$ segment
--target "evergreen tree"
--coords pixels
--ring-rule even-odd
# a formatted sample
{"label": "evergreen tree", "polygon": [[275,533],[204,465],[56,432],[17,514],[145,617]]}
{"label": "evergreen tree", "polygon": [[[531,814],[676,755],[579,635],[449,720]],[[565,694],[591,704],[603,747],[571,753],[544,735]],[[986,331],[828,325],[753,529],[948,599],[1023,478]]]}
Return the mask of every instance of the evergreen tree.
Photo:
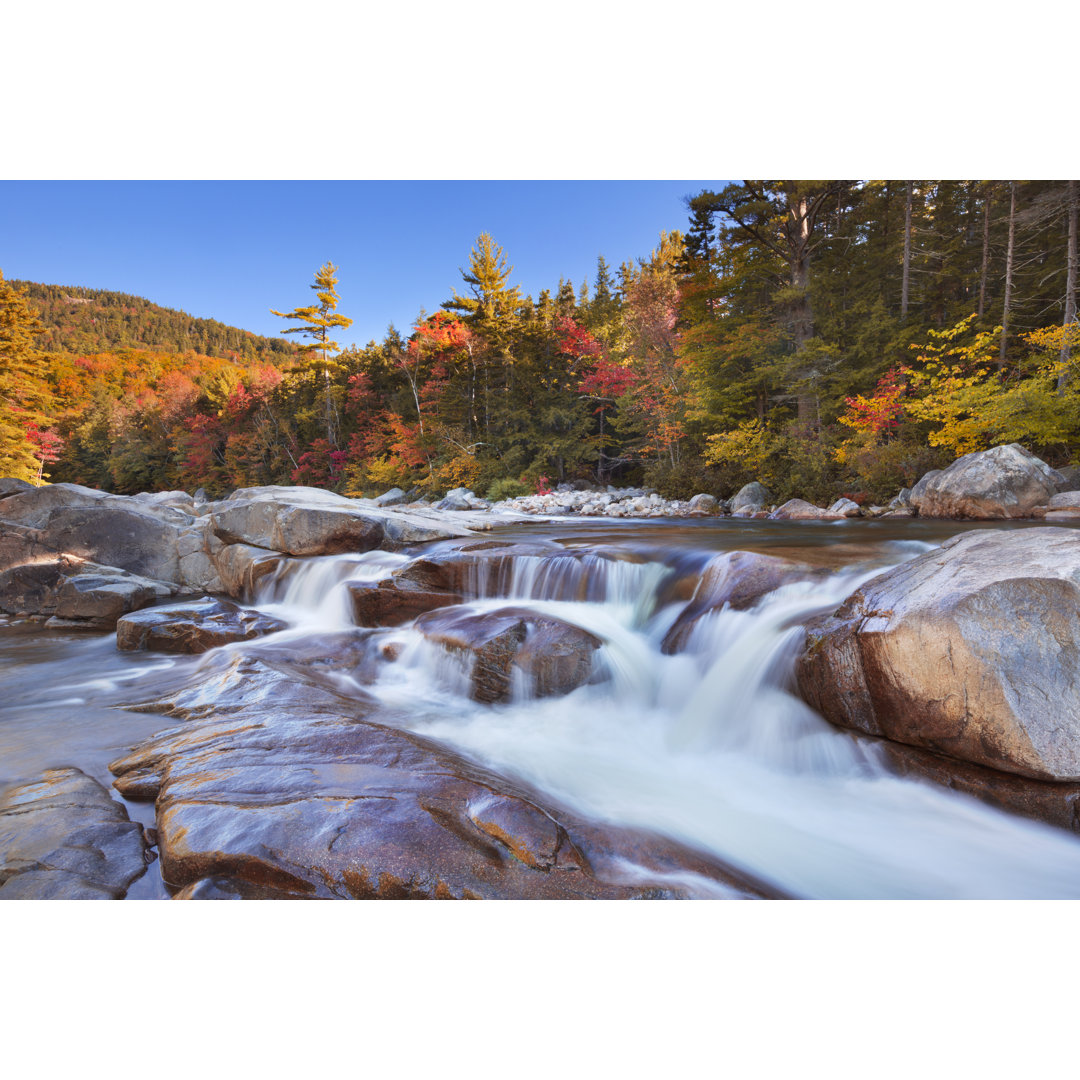
{"label": "evergreen tree", "polygon": [[315,284],[309,287],[316,291],[318,304],[295,308],[287,313],[271,309],[271,313],[286,319],[299,321],[302,325],[289,327],[283,331],[287,334],[298,334],[312,338],[310,342],[299,347],[303,354],[321,353],[321,370],[324,377],[324,411],[327,441],[333,446],[337,447],[338,408],[331,384],[330,354],[340,351],[340,345],[329,338],[329,333],[336,328],[344,329],[352,325],[353,320],[335,312],[340,300],[335,289],[337,267],[328,261],[315,273]]}

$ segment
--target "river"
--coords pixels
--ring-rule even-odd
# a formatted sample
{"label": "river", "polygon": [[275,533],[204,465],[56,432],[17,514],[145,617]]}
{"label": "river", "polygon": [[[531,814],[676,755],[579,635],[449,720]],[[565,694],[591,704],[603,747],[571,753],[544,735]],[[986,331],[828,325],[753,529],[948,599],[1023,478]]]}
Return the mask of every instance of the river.
{"label": "river", "polygon": [[[833,608],[863,581],[957,533],[988,524],[904,520],[800,523],[732,520],[627,521],[568,519],[497,528],[482,539],[549,542],[551,555],[517,557],[502,574],[477,575],[465,600],[478,613],[513,603],[586,629],[601,640],[593,680],[562,697],[537,698],[518,684],[509,703],[485,706],[470,699],[467,667],[407,625],[383,631],[399,658],[362,690],[379,702],[379,720],[444,742],[497,771],[522,779],[564,805],[596,819],[657,832],[715,856],[790,896],[829,898],[1080,898],[1080,837],[1013,816],[929,783],[895,776],[872,743],[832,728],[789,692],[793,662],[802,640],[801,619]],[[145,701],[165,672],[198,671],[210,658],[118,652],[111,634],[46,630],[38,622],[0,621],[0,786],[53,766],[76,766],[108,786],[108,763],[140,740],[177,721],[113,707],[137,693]],[[718,551],[747,550],[799,559],[829,573],[775,590],[749,611],[723,611],[696,624],[682,652],[666,656],[660,643],[685,605],[667,589],[674,577],[700,570]],[[259,640],[259,649],[292,650],[307,635],[351,627],[343,586],[348,580],[376,580],[408,560],[405,555],[374,553],[314,558],[264,586],[252,605],[285,619],[290,629]],[[132,899],[167,898],[167,892],[153,866],[127,894]],[[127,800],[131,818],[152,826],[153,805]],[[1027,528],[1034,523],[994,523],[993,528]],[[350,690],[348,676],[338,677],[338,689]]]}

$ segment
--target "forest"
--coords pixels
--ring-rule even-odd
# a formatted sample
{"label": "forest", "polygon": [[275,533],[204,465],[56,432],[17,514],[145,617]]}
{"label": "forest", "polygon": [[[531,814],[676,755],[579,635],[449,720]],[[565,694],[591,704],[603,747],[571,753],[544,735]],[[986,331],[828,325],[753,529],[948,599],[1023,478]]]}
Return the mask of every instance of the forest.
{"label": "forest", "polygon": [[[763,480],[779,498],[882,500],[964,453],[1016,440],[1057,466],[1080,455],[1080,331],[1077,318],[1077,181],[752,181],[687,194],[686,218],[659,236],[654,250],[613,270],[601,254],[591,281],[560,280],[534,298],[515,285],[510,253],[483,233],[440,310],[420,313],[406,334],[391,326],[382,341],[343,350],[331,339],[359,298],[338,295],[332,262],[315,271],[314,302],[281,313],[283,338],[265,338],[115,293],[0,280],[0,476],[74,482],[121,493],[182,488],[220,495],[243,485],[310,484],[349,494],[375,495],[393,486],[432,496],[461,485],[493,500],[568,483],[650,486],[669,498],[707,492],[725,498],[751,479]],[[309,267],[297,268],[297,299],[302,298]]]}

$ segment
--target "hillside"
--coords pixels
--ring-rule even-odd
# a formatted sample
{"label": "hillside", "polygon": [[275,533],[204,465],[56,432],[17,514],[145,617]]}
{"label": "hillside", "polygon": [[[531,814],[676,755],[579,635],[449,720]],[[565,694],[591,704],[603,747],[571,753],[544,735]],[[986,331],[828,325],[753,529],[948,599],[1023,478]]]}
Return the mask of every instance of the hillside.
{"label": "hillside", "polygon": [[189,352],[241,361],[268,360],[275,363],[296,356],[296,347],[286,339],[264,337],[211,319],[195,318],[183,312],[161,306],[141,297],[103,290],[12,280],[11,285],[25,289],[47,330],[38,340],[38,346],[45,351],[84,355],[135,349],[181,353]]}

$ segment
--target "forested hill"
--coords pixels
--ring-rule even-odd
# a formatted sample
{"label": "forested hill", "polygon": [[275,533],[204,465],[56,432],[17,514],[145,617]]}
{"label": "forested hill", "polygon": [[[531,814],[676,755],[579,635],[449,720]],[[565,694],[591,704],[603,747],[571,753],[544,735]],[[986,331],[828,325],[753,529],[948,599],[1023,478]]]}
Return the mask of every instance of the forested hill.
{"label": "forested hill", "polygon": [[163,307],[139,296],[88,288],[13,281],[12,286],[25,289],[46,330],[36,342],[42,351],[86,355],[134,349],[184,353],[190,352],[240,361],[268,360],[272,362],[293,358],[297,352],[295,345],[286,339],[265,337],[209,319],[193,317],[183,312]]}

